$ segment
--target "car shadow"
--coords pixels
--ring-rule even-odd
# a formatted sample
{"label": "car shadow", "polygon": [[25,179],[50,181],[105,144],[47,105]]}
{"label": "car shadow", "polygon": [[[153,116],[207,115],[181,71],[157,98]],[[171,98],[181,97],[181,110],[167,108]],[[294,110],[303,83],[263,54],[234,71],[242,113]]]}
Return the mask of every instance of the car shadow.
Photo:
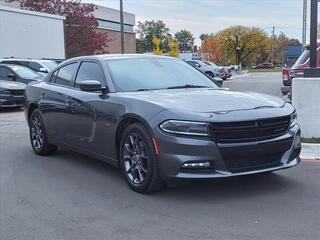
{"label": "car shadow", "polygon": [[[280,194],[293,188],[299,187],[299,183],[292,177],[282,174],[281,171],[276,173],[262,174],[244,176],[219,179],[201,180],[182,182],[177,182],[162,191],[144,195],[149,199],[177,200],[185,202],[190,202],[221,201],[255,197],[260,196],[274,194]],[[91,180],[85,184],[88,187],[87,191],[92,191],[92,187],[101,192],[117,189],[118,192],[132,192],[126,185],[122,175],[118,169],[104,162],[88,157],[66,150],[61,149],[54,156],[50,156],[50,160],[67,167],[74,169],[76,174],[68,175],[76,181],[83,181],[83,177]],[[99,190],[96,186],[100,186]]]}
{"label": "car shadow", "polygon": [[1,108],[0,106],[0,113],[5,113],[18,112],[22,112],[23,110],[23,108],[21,107],[17,108],[19,107],[5,108]]}

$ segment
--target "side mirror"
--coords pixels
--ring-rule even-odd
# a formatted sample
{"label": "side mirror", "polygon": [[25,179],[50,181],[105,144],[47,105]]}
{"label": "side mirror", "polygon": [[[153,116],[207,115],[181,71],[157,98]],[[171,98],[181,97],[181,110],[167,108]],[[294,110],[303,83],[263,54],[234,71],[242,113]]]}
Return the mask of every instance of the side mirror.
{"label": "side mirror", "polygon": [[106,92],[106,88],[102,86],[102,85],[99,81],[95,80],[87,80],[80,83],[80,90],[88,92],[95,92],[99,91]]}
{"label": "side mirror", "polygon": [[48,73],[48,70],[47,69],[42,67],[42,68],[39,69],[40,72],[44,73]]}
{"label": "side mirror", "polygon": [[12,80],[16,80],[16,76],[13,74],[8,74],[7,77]]}

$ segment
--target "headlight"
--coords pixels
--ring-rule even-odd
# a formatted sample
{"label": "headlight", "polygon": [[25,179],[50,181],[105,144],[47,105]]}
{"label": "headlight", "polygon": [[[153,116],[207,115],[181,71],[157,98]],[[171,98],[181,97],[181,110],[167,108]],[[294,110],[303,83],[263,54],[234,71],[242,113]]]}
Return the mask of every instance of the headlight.
{"label": "headlight", "polygon": [[160,129],[164,131],[164,132],[176,134],[188,135],[197,136],[210,136],[211,134],[210,135],[209,123],[201,122],[192,122],[186,121],[172,120],[168,120],[160,124]]}
{"label": "headlight", "polygon": [[291,115],[290,128],[296,125],[297,121],[297,113],[295,112]]}

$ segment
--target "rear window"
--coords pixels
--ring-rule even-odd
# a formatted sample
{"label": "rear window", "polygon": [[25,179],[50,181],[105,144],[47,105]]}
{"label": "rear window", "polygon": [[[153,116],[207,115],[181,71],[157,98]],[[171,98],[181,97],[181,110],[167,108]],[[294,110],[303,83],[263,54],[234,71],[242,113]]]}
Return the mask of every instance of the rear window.
{"label": "rear window", "polygon": [[310,51],[308,47],[306,47],[304,52],[302,54],[298,59],[294,65],[295,66],[304,64],[309,60],[310,56]]}

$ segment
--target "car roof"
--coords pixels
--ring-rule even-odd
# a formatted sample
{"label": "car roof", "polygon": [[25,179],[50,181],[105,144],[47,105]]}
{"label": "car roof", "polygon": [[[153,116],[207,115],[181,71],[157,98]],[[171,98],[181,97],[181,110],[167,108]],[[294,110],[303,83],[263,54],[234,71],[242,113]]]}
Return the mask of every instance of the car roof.
{"label": "car roof", "polygon": [[107,54],[103,55],[95,55],[83,56],[72,58],[69,59],[64,61],[63,63],[67,63],[71,61],[86,60],[94,60],[92,59],[101,60],[106,60],[125,59],[139,59],[152,58],[157,59],[155,58],[162,59],[178,59],[171,57],[158,55],[140,54]]}
{"label": "car roof", "polygon": [[6,63],[0,63],[0,66],[5,67],[9,67],[11,70],[11,67],[21,67],[19,68],[23,67],[21,68],[27,68],[31,70],[33,69],[28,68],[28,67],[16,64]]}
{"label": "car roof", "polygon": [[0,62],[5,61],[27,61],[32,62],[30,61],[39,62],[53,61],[55,60],[43,59],[28,59],[18,58],[20,59],[16,58],[3,58],[5,59],[0,59]]}

